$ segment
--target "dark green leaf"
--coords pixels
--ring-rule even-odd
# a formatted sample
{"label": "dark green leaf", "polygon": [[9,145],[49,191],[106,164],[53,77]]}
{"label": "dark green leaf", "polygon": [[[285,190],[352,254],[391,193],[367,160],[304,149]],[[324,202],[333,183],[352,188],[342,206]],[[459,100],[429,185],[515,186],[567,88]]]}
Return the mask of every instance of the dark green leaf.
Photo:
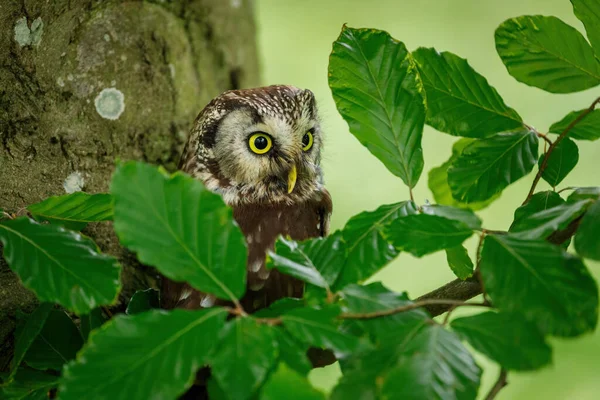
{"label": "dark green leaf", "polygon": [[246,247],[243,235],[233,220],[231,209],[224,204],[220,196],[207,190],[199,181],[181,173],[169,176],[148,164],[129,162],[119,166],[114,174],[111,189],[114,199],[114,227],[122,244],[137,252],[142,263],[154,266],[170,279],[178,281],[185,281],[195,288],[223,299],[233,300],[241,297],[245,291],[246,265]]}
{"label": "dark green leaf", "polygon": [[[379,282],[375,282],[366,286],[350,285],[344,288],[342,294],[346,304],[345,312],[352,314],[362,314],[388,310],[412,304],[405,293],[399,294],[393,292],[386,288]],[[429,319],[428,313],[421,309],[416,309],[384,317],[360,320],[356,320],[357,325],[362,329],[370,333],[372,337],[382,340],[390,336],[396,336],[400,327],[405,331],[410,327]]]}
{"label": "dark green leaf", "polygon": [[14,378],[18,368],[31,345],[41,331],[53,307],[52,303],[41,303],[30,315],[24,315],[24,318],[19,318],[14,337],[15,337],[14,354],[10,364],[11,372],[8,378],[9,383]]}
{"label": "dark green leaf", "polygon": [[63,310],[52,310],[47,319],[41,331],[26,353],[24,360],[30,367],[42,370],[49,369],[60,371],[65,363],[75,358],[76,353],[83,346],[83,339],[79,331],[69,316]]}
{"label": "dark green leaf", "polygon": [[461,58],[450,52],[439,52],[432,48],[419,48],[413,54],[418,64],[420,74],[426,92],[427,104],[427,123],[438,130],[452,135],[479,138],[485,137],[495,133],[511,130],[523,126],[522,120],[515,110],[507,106],[494,88],[490,86],[487,80],[473,69],[465,59]]}
{"label": "dark green leaf", "polygon": [[407,251],[418,257],[438,251],[459,245],[471,235],[472,231],[468,226],[461,222],[434,215],[422,214],[417,214],[399,218],[391,222],[385,229],[385,233],[390,243],[400,250]]}
{"label": "dark green leaf", "polygon": [[463,138],[454,143],[452,150],[452,154],[449,160],[448,160],[438,167],[433,168],[429,171],[428,186],[433,195],[435,202],[439,204],[475,210],[483,209],[499,198],[501,193],[498,193],[486,201],[480,202],[463,203],[453,198],[451,190],[448,181],[448,170],[456,159],[468,145],[476,141],[475,139]]}
{"label": "dark green leaf", "polygon": [[487,200],[530,172],[537,161],[538,155],[538,140],[534,132],[520,131],[509,133],[501,134],[485,139],[478,140],[465,148],[461,155],[459,155],[448,170],[448,181],[454,198],[467,203]]}
{"label": "dark green leaf", "polygon": [[31,205],[27,208],[37,220],[49,222],[62,225],[69,229],[77,230],[81,230],[90,222],[94,222],[111,220],[113,215],[112,198],[109,194],[98,194],[92,195],[81,192],[74,192],[76,193],[60,196],[54,196],[36,204]]}
{"label": "dark green leaf", "polygon": [[475,349],[497,362],[504,368],[508,370],[534,370],[551,363],[552,357],[552,350],[536,326],[514,314],[488,312],[468,317],[458,318],[452,321],[451,327]]}
{"label": "dark green leaf", "polygon": [[597,201],[591,206],[582,220],[575,236],[574,242],[576,251],[583,257],[592,259],[600,262],[600,200]]}
{"label": "dark green leaf", "polygon": [[464,280],[472,276],[474,267],[473,263],[468,254],[467,249],[461,245],[447,249],[446,250],[447,262],[451,269],[458,278]]}
{"label": "dark green leaf", "polygon": [[[569,130],[568,137],[578,140],[588,140],[593,141],[600,138],[600,109],[597,109],[588,114]],[[577,110],[579,111],[574,111],[568,114],[561,120],[551,125],[548,132],[559,134],[563,132],[574,120],[586,110]]]}
{"label": "dark green leaf", "polygon": [[421,206],[421,211],[426,214],[434,215],[461,222],[465,225],[474,230],[478,230],[481,229],[481,221],[475,213],[469,209],[466,209],[441,205],[428,205]]}
{"label": "dark green leaf", "polygon": [[312,365],[307,356],[308,345],[299,342],[295,339],[284,329],[278,329],[275,331],[279,350],[279,360],[284,363],[297,372],[305,376],[307,375],[312,368]]}
{"label": "dark green leaf", "polygon": [[332,349],[341,354],[351,353],[361,345],[359,338],[349,334],[342,332],[338,329],[336,318],[340,311],[333,308],[327,309],[301,308],[292,310],[281,317],[285,328],[299,341],[315,346]]}
{"label": "dark green leaf", "polygon": [[382,388],[382,397],[390,400],[401,399],[429,400],[438,399],[475,399],[479,387],[481,372],[470,353],[462,344],[456,334],[448,331],[439,325],[429,325],[419,331],[413,339],[407,342],[397,366],[388,373]]}
{"label": "dark green leaf", "polygon": [[279,364],[279,366],[272,376],[268,380],[262,389],[260,399],[263,400],[278,400],[282,399],[291,400],[325,400],[325,395],[311,386],[307,379],[291,369],[287,368],[285,364]]}
{"label": "dark green leaf", "polygon": [[268,307],[256,311],[253,315],[259,318],[273,318],[278,317],[289,311],[293,309],[300,308],[305,306],[305,302],[300,299],[286,297],[275,301]]}
{"label": "dark green leaf", "polygon": [[593,48],[598,59],[600,59],[600,3],[596,0],[571,0],[575,14],[580,21],[584,24],[589,41]]}
{"label": "dark green leaf", "polygon": [[92,330],[96,329],[102,325],[106,320],[100,308],[97,308],[90,311],[90,313],[80,316],[80,326],[81,334],[84,340],[87,341],[89,335]]}
{"label": "dark green leaf", "polygon": [[515,226],[520,224],[522,219],[524,219],[534,214],[565,203],[565,200],[561,198],[559,194],[553,191],[542,191],[544,192],[539,192],[533,195],[529,201],[515,210],[514,217],[514,221],[511,226],[511,230]]}
{"label": "dark green leaf", "polygon": [[225,389],[231,400],[242,400],[251,398],[254,393],[266,378],[269,371],[274,365],[278,355],[278,348],[274,328],[266,324],[262,324],[251,318],[237,318],[228,323],[222,333],[218,345],[210,356],[211,372],[219,386]]}
{"label": "dark green leaf", "polygon": [[131,316],[119,315],[108,322],[98,331],[91,336],[75,361],[71,362],[65,367],[59,391],[61,400],[77,399],[110,398],[114,400],[174,399],[192,385],[196,372],[207,360],[207,356],[217,339],[219,332],[223,326],[227,313],[225,309],[214,308],[200,311],[191,311],[177,309],[169,312],[154,310]]}
{"label": "dark green leaf", "polygon": [[421,141],[425,118],[425,108],[421,85],[417,74],[415,62],[403,43],[396,41],[386,32],[369,29],[354,29],[344,26],[340,35],[333,45],[329,63],[329,83],[338,111],[347,122],[352,134],[395,175],[400,177],[410,188],[415,187],[423,168],[423,159]]}
{"label": "dark green leaf", "polygon": [[583,200],[575,203],[569,203],[563,204],[532,214],[517,221],[511,226],[510,231],[514,233],[513,237],[518,237],[526,239],[547,239],[553,232],[565,229],[569,224],[583,214],[590,205],[590,200]]}
{"label": "dark green leaf", "polygon": [[510,235],[487,235],[484,241],[480,262],[482,279],[487,293],[491,298],[495,307],[502,311],[517,313],[536,323],[542,332],[560,336],[574,336],[593,330],[597,322],[598,289],[594,280],[579,259],[565,252],[560,248],[542,240],[528,240]]}
{"label": "dark green leaf", "polygon": [[58,384],[59,377],[54,375],[31,369],[25,368],[19,368],[14,380],[7,386],[0,386],[0,398],[4,400],[46,400],[49,398],[48,393],[50,389],[55,388]]}
{"label": "dark green leaf", "polygon": [[4,245],[4,257],[13,271],[18,274],[25,286],[32,290],[40,300],[57,303],[78,314],[83,314],[100,305],[111,304],[116,300],[120,286],[119,278],[120,267],[113,257],[99,253],[99,249],[91,239],[57,225],[41,225],[25,217],[0,223],[0,240]]}
{"label": "dark green leaf", "polygon": [[159,291],[155,289],[149,288],[150,289],[136,291],[130,300],[126,310],[126,313],[130,315],[140,313],[151,309],[155,309],[160,307]]}
{"label": "dark green leaf", "polygon": [[[542,173],[542,178],[553,187],[556,187],[571,171],[577,164],[579,159],[579,153],[577,145],[573,141],[568,138],[564,138],[555,148],[554,150],[550,155],[545,169]],[[545,154],[542,154],[538,162],[539,169],[541,167]]]}
{"label": "dark green leaf", "polygon": [[334,285],[334,289],[340,289],[350,283],[363,282],[390,262],[398,255],[399,251],[389,244],[383,235],[384,227],[397,218],[418,212],[415,205],[412,201],[405,201],[393,204],[384,205],[373,211],[366,211],[352,217],[346,224],[342,232],[343,238],[346,243],[346,260],[343,269]]}
{"label": "dark green leaf", "polygon": [[498,27],[495,34],[496,48],[509,73],[517,80],[531,86],[537,87],[553,93],[569,93],[584,90],[600,84],[600,64],[595,57],[593,50],[579,31],[555,17],[535,15],[536,16],[521,16],[507,20]]}
{"label": "dark green leaf", "polygon": [[570,202],[575,202],[586,199],[596,200],[600,199],[600,187],[581,187],[575,189],[573,193],[568,197],[567,202],[572,203]]}
{"label": "dark green leaf", "polygon": [[269,250],[268,268],[275,268],[284,273],[319,287],[324,288],[328,288],[336,279],[342,269],[345,256],[345,250],[341,233],[338,231],[325,238],[316,238],[300,243],[290,240],[280,238],[276,244],[275,252]]}

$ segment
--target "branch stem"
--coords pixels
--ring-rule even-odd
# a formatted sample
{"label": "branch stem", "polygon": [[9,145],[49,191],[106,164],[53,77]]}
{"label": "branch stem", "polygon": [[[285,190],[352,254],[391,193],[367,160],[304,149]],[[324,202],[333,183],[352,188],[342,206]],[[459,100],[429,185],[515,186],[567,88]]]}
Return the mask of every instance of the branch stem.
{"label": "branch stem", "polygon": [[457,307],[462,306],[489,307],[489,305],[482,303],[470,303],[458,300],[446,299],[424,299],[426,300],[417,301],[413,303],[390,309],[368,313],[343,313],[338,317],[342,319],[370,319],[393,315],[404,312],[431,305],[441,305]]}
{"label": "branch stem", "polygon": [[501,369],[500,372],[499,376],[496,382],[488,394],[485,399],[487,400],[491,400],[495,399],[498,394],[502,388],[503,388],[508,384],[507,379],[507,372],[505,369]]}

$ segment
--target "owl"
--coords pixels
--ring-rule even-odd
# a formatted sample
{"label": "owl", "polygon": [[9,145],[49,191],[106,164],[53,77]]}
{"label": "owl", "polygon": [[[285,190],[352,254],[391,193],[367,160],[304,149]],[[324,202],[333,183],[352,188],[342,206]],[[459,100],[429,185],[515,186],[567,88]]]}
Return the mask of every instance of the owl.
{"label": "owl", "polygon": [[[248,251],[247,274],[247,291],[240,303],[248,313],[269,305],[275,300],[285,297],[301,297],[304,289],[303,282],[274,270],[268,270],[265,265],[265,256],[281,234],[297,241],[327,235],[332,208],[331,198],[324,186],[320,164],[322,140],[322,134],[313,92],[292,86],[277,85],[251,89],[227,91],[211,101],[196,118],[180,162],[180,169],[203,182],[206,188],[221,195],[225,203],[232,208],[234,217],[246,240]],[[197,308],[228,304],[211,296],[197,291],[185,284],[163,279],[162,296],[164,308]]]}

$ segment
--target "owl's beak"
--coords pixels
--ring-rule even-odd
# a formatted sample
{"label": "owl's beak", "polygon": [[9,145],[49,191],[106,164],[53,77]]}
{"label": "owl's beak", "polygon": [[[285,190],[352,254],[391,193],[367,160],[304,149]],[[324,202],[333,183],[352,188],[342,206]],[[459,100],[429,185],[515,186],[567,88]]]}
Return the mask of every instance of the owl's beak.
{"label": "owl's beak", "polygon": [[295,186],[297,178],[297,169],[295,165],[293,165],[291,170],[289,171],[288,178],[288,194],[292,192]]}

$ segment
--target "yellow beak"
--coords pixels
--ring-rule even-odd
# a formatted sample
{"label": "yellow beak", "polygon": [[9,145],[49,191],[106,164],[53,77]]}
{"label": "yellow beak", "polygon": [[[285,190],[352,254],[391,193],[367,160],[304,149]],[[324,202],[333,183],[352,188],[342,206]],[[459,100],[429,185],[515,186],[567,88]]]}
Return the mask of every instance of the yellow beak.
{"label": "yellow beak", "polygon": [[295,186],[297,178],[297,169],[295,165],[294,165],[290,171],[288,175],[288,193],[291,193],[293,190]]}

